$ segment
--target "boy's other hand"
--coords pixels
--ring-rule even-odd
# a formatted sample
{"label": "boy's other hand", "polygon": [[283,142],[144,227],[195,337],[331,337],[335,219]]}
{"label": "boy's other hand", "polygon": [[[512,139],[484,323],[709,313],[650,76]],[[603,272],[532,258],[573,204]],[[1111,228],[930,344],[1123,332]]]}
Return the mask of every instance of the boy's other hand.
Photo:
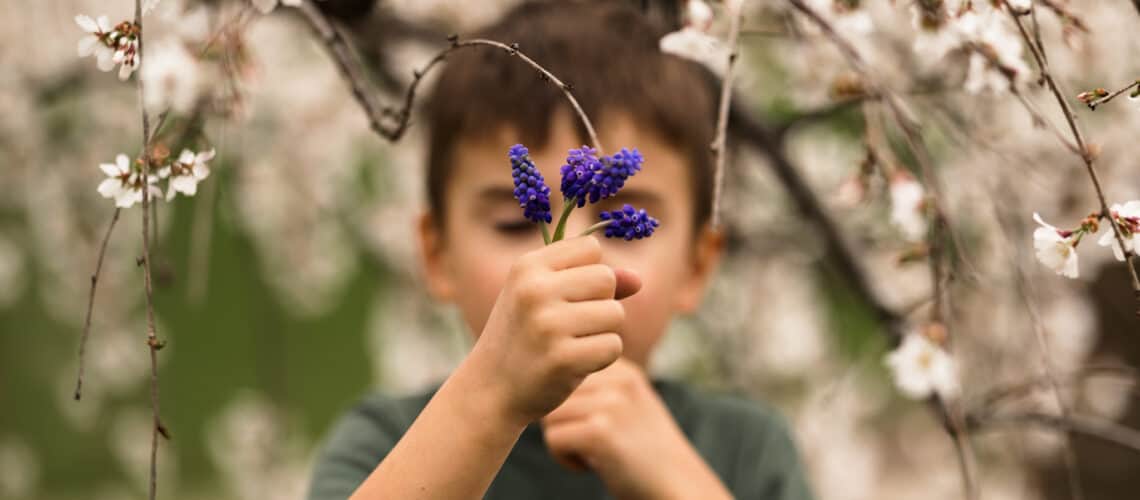
{"label": "boy's other hand", "polygon": [[730,494],[716,475],[693,448],[642,370],[633,362],[622,358],[585,379],[566,401],[542,419],[544,436],[551,454],[562,464],[573,470],[589,469],[598,474],[612,494],[618,498],[731,498]]}
{"label": "boy's other hand", "polygon": [[589,236],[563,240],[523,255],[512,266],[505,284],[471,353],[477,374],[491,390],[506,416],[520,423],[535,421],[561,404],[588,375],[608,366],[621,356],[622,341],[618,334],[625,317],[625,309],[616,297],[630,296],[640,288],[640,279],[631,271],[615,270],[601,263],[602,256],[601,245],[595,237]]}

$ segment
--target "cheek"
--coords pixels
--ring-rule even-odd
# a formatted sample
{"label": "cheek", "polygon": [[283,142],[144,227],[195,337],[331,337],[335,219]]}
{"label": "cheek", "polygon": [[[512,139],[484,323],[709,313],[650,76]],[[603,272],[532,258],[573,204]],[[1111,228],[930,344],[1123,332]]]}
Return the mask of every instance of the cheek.
{"label": "cheek", "polygon": [[456,266],[457,288],[456,303],[459,307],[471,334],[477,338],[488,318],[498,296],[504,285],[511,266],[515,258],[513,254],[506,252],[474,252],[474,244],[458,252]]}

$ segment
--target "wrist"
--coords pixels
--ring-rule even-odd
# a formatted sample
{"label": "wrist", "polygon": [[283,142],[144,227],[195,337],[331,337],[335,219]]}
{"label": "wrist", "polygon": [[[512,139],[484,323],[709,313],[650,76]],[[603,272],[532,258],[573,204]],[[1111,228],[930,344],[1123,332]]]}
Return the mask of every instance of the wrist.
{"label": "wrist", "polygon": [[477,345],[459,366],[448,380],[459,402],[460,410],[473,419],[483,422],[502,431],[520,433],[530,423],[529,419],[515,411],[512,405],[509,391],[505,384],[495,383],[496,367],[482,356]]}

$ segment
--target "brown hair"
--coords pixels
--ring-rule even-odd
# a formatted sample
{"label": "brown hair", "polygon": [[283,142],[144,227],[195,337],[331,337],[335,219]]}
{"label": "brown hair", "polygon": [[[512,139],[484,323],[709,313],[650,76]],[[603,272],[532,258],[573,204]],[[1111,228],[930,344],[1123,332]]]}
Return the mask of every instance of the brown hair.
{"label": "brown hair", "polygon": [[[694,206],[694,227],[700,227],[710,216],[712,185],[710,143],[713,137],[716,89],[712,77],[701,65],[659,51],[658,41],[666,31],[655,27],[637,9],[614,2],[546,2],[523,4],[476,36],[519,45],[519,49],[569,85],[586,113],[593,121],[604,120],[602,114],[615,111],[629,113],[639,127],[651,129],[686,158],[690,167],[690,191]],[[479,138],[508,125],[520,134],[518,141],[535,150],[545,146],[556,110],[569,107],[562,92],[549,81],[544,81],[533,68],[492,47],[473,47],[451,55],[426,106],[429,124],[427,191],[429,205],[438,222],[444,223],[446,182],[456,159],[452,157],[456,144],[464,139]],[[576,120],[579,139],[584,145],[589,143],[584,126]],[[557,191],[557,170],[550,171],[547,182]],[[651,158],[644,168],[653,168]]]}

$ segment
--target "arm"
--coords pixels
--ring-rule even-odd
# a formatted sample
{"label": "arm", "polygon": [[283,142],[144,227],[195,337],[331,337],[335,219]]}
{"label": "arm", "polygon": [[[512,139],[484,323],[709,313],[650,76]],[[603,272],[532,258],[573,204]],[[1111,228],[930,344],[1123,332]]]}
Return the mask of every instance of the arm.
{"label": "arm", "polygon": [[637,291],[636,278],[601,265],[601,246],[593,236],[560,241],[521,257],[515,264],[473,350],[431,400],[396,445],[353,494],[352,499],[421,498],[482,498],[527,423],[538,419],[562,403],[588,375],[613,363],[621,354],[621,338],[615,333],[624,319],[624,309],[614,296],[620,288],[624,295]]}

